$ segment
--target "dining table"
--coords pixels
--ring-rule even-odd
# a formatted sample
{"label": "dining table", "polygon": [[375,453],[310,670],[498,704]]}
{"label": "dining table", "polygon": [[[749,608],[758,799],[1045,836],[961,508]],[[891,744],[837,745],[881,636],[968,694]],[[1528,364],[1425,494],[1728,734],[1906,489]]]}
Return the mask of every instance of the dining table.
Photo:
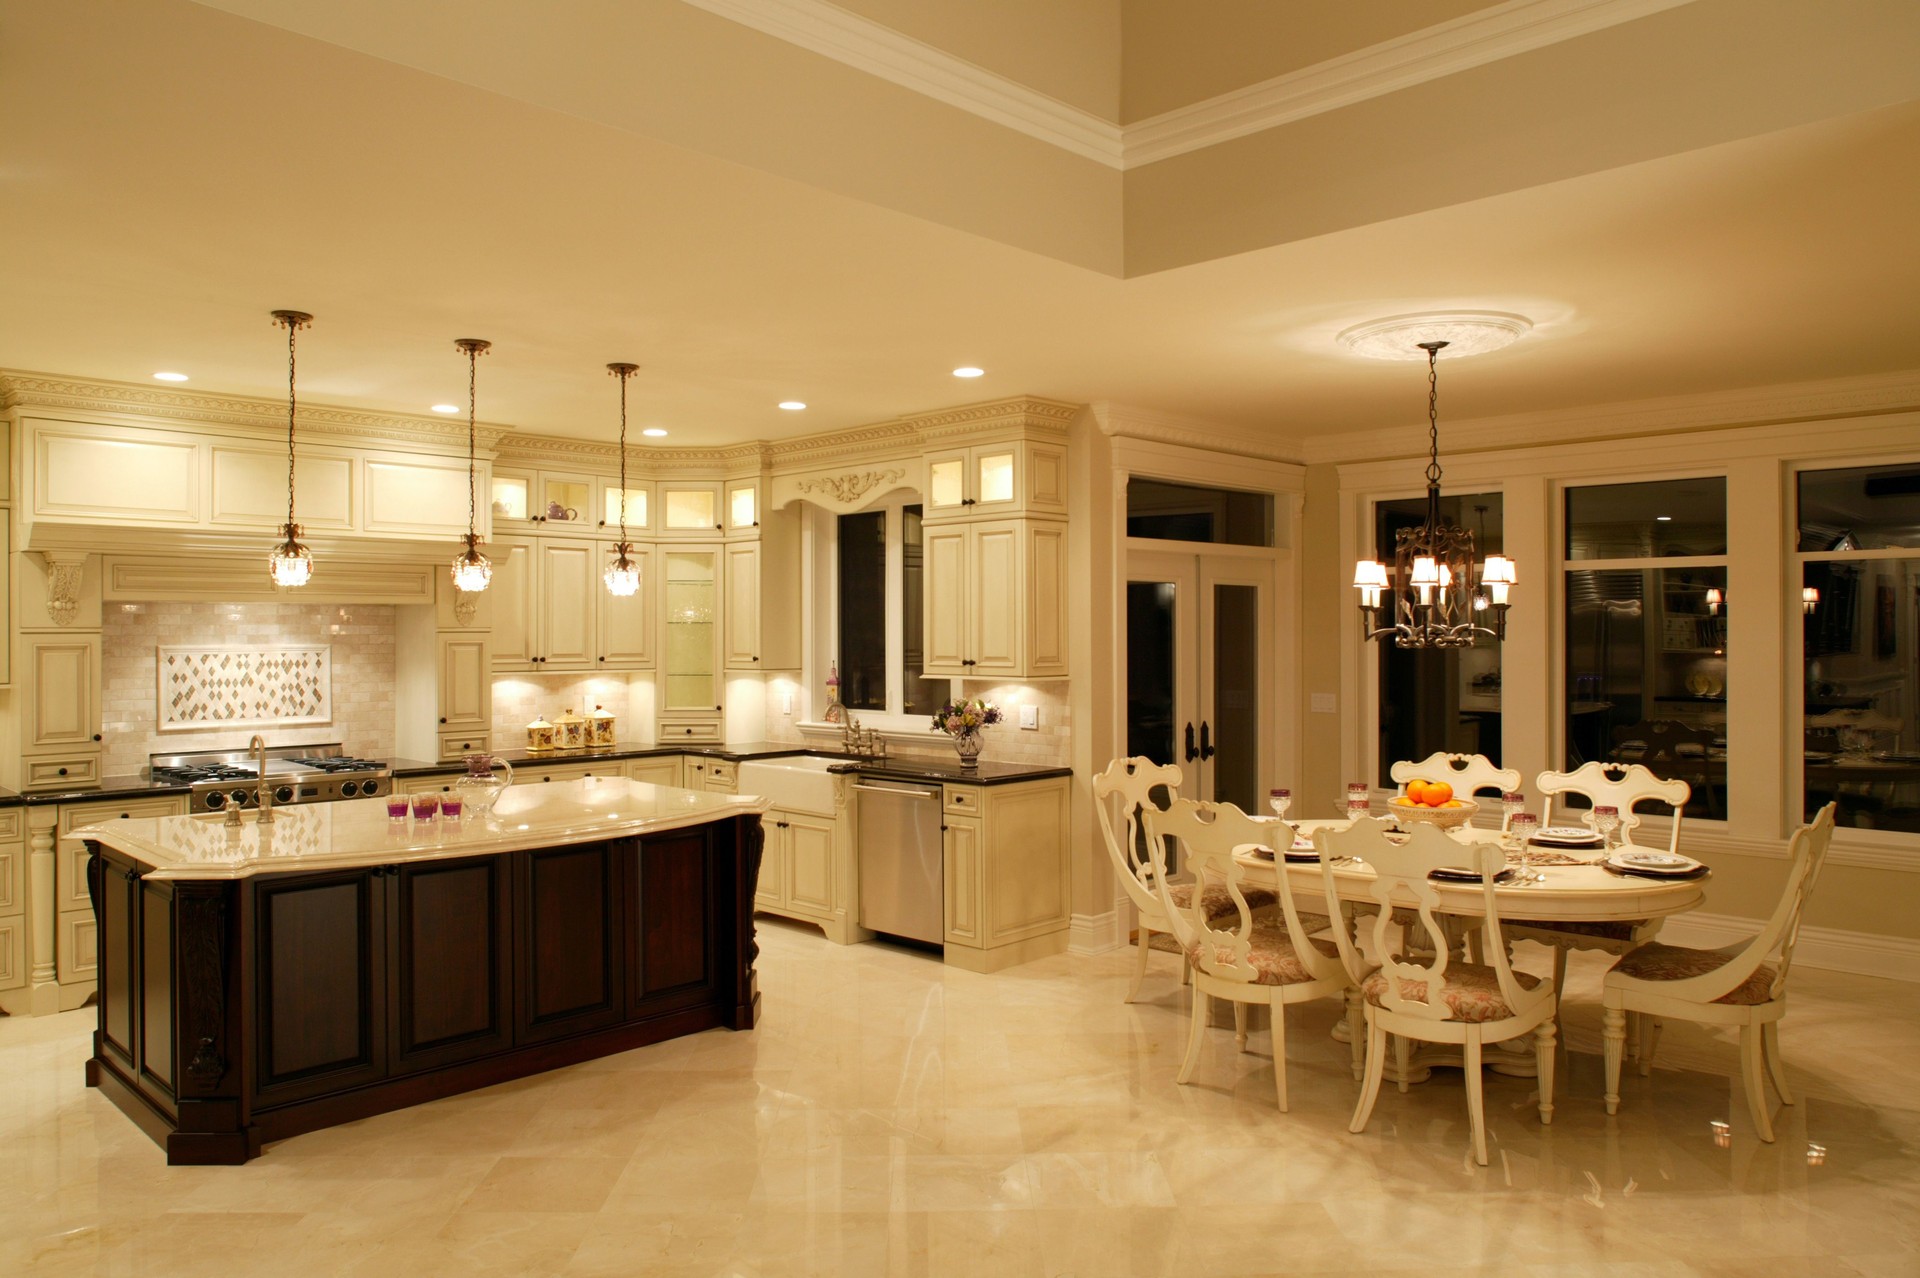
{"label": "dining table", "polygon": [[[1495,895],[1500,918],[1569,923],[1631,921],[1666,917],[1695,909],[1704,901],[1706,874],[1676,878],[1622,872],[1596,860],[1586,864],[1528,863],[1514,883],[1496,883]],[[1242,848],[1234,858],[1245,870],[1245,886],[1287,890],[1303,903],[1325,903],[1323,868],[1317,859],[1282,859],[1268,849]],[[1429,879],[1438,899],[1437,914],[1476,919],[1485,915],[1484,884],[1472,880],[1453,882]],[[1363,861],[1338,860],[1333,867],[1334,889],[1345,906],[1376,904],[1372,890],[1375,874]],[[1406,1083],[1425,1082],[1434,1066],[1462,1066],[1462,1050],[1450,1045],[1420,1044],[1410,1060]],[[1489,1049],[1483,1056],[1485,1067],[1504,1074],[1531,1076],[1536,1072],[1532,1048],[1523,1045],[1510,1051]],[[1464,826],[1447,833],[1463,843],[1502,841],[1499,829]],[[1348,820],[1286,821],[1304,841],[1320,828],[1345,829]],[[1665,848],[1637,848],[1630,843],[1615,846],[1613,856],[1632,851],[1665,852]],[[1536,846],[1528,850],[1542,861],[1560,860],[1551,849]],[[1334,1026],[1334,1038],[1348,1040],[1344,1017]],[[1389,1081],[1401,1082],[1391,1061],[1386,1069]],[[1411,907],[1417,903],[1409,896],[1393,904]]]}

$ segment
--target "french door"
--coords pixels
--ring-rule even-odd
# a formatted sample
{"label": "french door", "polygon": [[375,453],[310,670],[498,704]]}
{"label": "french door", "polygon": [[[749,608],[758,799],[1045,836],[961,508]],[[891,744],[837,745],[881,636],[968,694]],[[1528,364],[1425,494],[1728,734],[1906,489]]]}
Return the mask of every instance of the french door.
{"label": "french door", "polygon": [[1271,665],[1273,565],[1270,556],[1130,550],[1126,599],[1127,753],[1182,767],[1184,797],[1231,802],[1249,812],[1265,812],[1262,781],[1271,752],[1272,697],[1263,677]]}

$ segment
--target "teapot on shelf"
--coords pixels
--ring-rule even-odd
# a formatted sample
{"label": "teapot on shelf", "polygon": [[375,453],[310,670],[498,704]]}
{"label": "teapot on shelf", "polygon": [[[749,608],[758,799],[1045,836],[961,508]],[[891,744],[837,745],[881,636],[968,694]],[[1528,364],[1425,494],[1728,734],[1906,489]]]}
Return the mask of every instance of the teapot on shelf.
{"label": "teapot on shelf", "polygon": [[578,519],[578,513],[576,508],[564,506],[559,501],[551,501],[547,509],[547,519],[554,521],[574,521]]}

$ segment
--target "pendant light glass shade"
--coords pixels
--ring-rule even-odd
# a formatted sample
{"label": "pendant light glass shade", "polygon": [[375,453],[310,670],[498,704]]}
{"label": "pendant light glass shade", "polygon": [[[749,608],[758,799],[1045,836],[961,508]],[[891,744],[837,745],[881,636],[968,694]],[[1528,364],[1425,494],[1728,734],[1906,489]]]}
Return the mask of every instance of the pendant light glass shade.
{"label": "pendant light glass shade", "polygon": [[627,409],[626,396],[627,381],[638,371],[638,365],[626,361],[607,364],[609,374],[618,378],[620,385],[619,481],[618,516],[619,538],[613,548],[613,557],[604,570],[603,580],[610,593],[617,597],[629,597],[636,594],[641,584],[640,570],[632,555],[633,548],[627,536],[625,521],[626,501],[628,488],[626,462]]}
{"label": "pendant light glass shade", "polygon": [[492,573],[491,560],[479,549],[482,539],[477,532],[476,465],[477,420],[475,396],[477,357],[490,349],[490,342],[480,339],[456,339],[456,347],[467,355],[469,362],[469,530],[464,539],[464,551],[452,560],[451,578],[456,590],[472,594],[488,588]]}
{"label": "pendant light glass shade", "polygon": [[295,476],[296,365],[295,350],[297,332],[311,323],[313,317],[308,313],[291,310],[272,311],[274,325],[287,329],[289,366],[288,426],[288,504],[287,519],[281,530],[284,539],[270,551],[268,562],[271,583],[280,589],[304,586],[311,578],[313,566],[312,552],[299,540],[302,530],[294,518]]}

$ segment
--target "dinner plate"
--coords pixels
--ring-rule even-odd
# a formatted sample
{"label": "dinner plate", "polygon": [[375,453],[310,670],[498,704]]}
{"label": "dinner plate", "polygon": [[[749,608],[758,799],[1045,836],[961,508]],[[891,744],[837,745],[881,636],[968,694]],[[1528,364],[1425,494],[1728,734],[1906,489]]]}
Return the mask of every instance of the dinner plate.
{"label": "dinner plate", "polygon": [[1538,830],[1531,836],[1530,842],[1546,846],[1569,846],[1576,847],[1596,845],[1602,841],[1595,832],[1584,827],[1551,827]]}
{"label": "dinner plate", "polygon": [[1682,875],[1694,872],[1701,865],[1692,859],[1663,852],[1636,850],[1625,850],[1616,853],[1609,859],[1611,863],[1621,868],[1645,872]]}

